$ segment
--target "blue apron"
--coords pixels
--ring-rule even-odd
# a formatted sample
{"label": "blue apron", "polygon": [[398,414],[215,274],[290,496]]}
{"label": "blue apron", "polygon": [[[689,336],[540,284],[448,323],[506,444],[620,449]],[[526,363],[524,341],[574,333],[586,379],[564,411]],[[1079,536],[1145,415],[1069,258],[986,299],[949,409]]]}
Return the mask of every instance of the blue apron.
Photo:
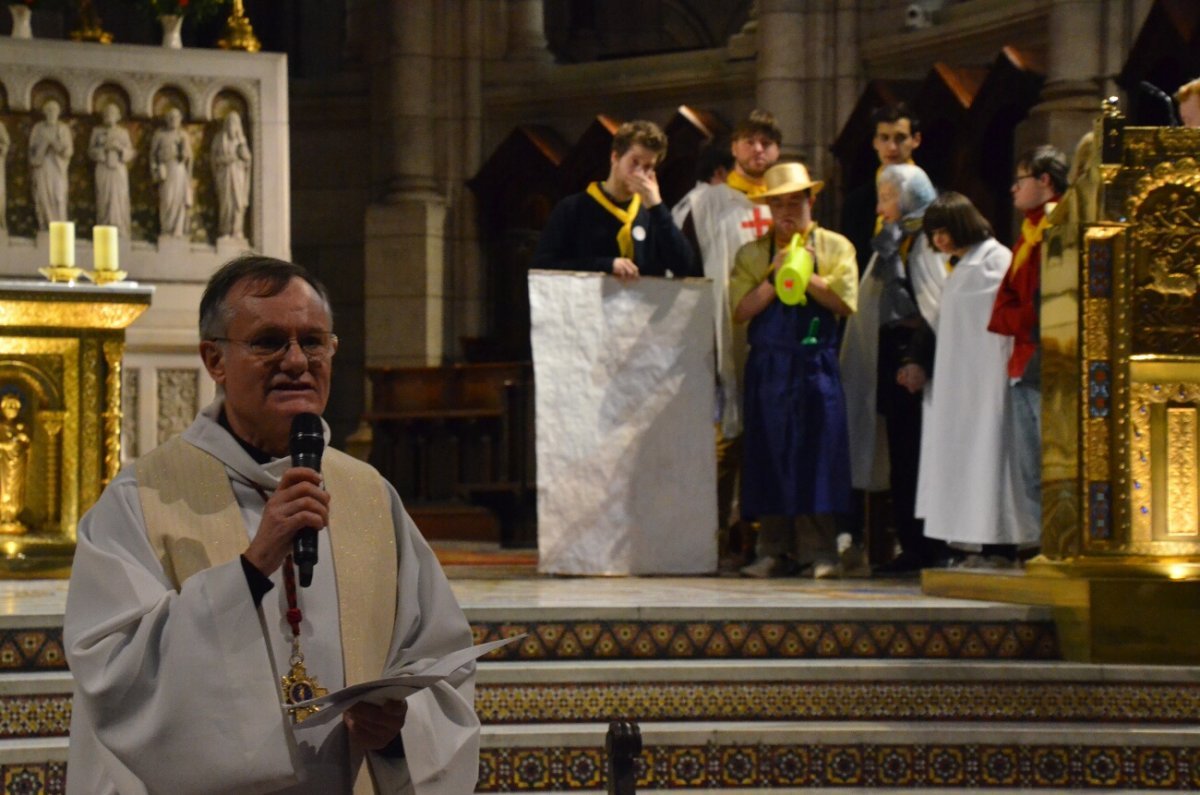
{"label": "blue apron", "polygon": [[[846,405],[840,378],[837,348],[837,318],[810,297],[806,306],[787,306],[777,299],[751,321],[748,330],[749,353],[744,376],[744,463],[741,490],[741,512],[746,519],[769,515],[798,515],[848,512],[851,480]],[[814,336],[805,344],[815,318],[817,324]]]}

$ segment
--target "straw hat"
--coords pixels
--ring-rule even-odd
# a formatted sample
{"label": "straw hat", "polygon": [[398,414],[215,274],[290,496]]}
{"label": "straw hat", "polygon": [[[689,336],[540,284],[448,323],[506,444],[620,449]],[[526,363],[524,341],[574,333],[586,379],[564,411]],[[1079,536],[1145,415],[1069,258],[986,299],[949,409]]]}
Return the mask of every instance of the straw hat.
{"label": "straw hat", "polygon": [[823,181],[812,181],[804,164],[796,162],[788,162],[774,165],[765,172],[764,179],[767,190],[751,199],[755,203],[764,204],[769,197],[783,195],[802,191],[807,189],[811,191],[811,195],[815,196],[823,187]]}

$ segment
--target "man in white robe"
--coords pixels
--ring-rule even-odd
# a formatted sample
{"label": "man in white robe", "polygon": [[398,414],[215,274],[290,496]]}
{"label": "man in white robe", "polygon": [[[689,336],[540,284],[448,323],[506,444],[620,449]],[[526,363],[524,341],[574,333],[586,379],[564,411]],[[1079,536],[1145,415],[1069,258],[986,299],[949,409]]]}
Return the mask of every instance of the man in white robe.
{"label": "man in white robe", "polygon": [[711,279],[716,310],[714,325],[717,376],[715,414],[718,473],[718,533],[720,537],[720,553],[728,568],[745,562],[738,548],[748,546],[746,539],[734,538],[730,525],[734,517],[741,464],[742,409],[739,385],[747,354],[745,326],[733,324],[728,299],[729,282],[738,250],[744,245],[761,237],[771,229],[770,209],[766,205],[753,203],[749,198],[765,191],[764,174],[779,158],[782,133],[773,115],[766,111],[755,110],[733,130],[730,147],[734,165],[722,184],[713,185],[690,199],[690,216],[680,224],[699,251],[705,276]]}
{"label": "man in white robe", "polygon": [[[479,723],[473,709],[473,665],[405,701],[355,705],[339,720],[319,726],[296,725],[282,705],[281,678],[297,662],[288,612],[293,599],[301,612],[299,648],[306,673],[331,690],[422,665],[471,644],[471,631],[436,560],[389,485],[369,466],[327,449],[321,473],[291,464],[287,438],[293,415],[322,412],[328,398],[331,360],[337,344],[324,288],[296,265],[253,255],[230,262],[213,277],[201,306],[201,355],[223,394],[183,434],[123,469],[81,521],[64,626],[64,643],[75,683],[68,772],[68,793],[222,792],[353,793],[469,793],[477,778]],[[303,527],[321,527],[311,587],[286,587],[293,536]]]}

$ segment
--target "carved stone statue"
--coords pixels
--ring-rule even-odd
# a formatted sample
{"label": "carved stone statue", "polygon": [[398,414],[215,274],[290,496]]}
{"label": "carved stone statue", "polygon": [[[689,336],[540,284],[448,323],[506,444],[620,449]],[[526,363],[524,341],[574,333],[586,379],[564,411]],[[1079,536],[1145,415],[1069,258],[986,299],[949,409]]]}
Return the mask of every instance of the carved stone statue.
{"label": "carved stone statue", "polygon": [[95,164],[96,206],[96,224],[116,226],[120,234],[126,237],[130,235],[131,215],[129,180],[127,164],[136,156],[128,131],[118,124],[122,115],[117,104],[109,104],[103,110],[103,124],[92,131],[89,146],[89,156]]}
{"label": "carved stone statue", "polygon": [[240,114],[232,110],[225,118],[222,129],[214,138],[210,150],[218,208],[218,236],[245,239],[245,215],[249,205],[251,152],[243,130]]}
{"label": "carved stone statue", "polygon": [[0,122],[0,230],[7,230],[6,217],[6,162],[11,143],[9,135],[3,122]]}
{"label": "carved stone statue", "polygon": [[56,100],[47,100],[42,107],[44,120],[34,125],[29,137],[29,159],[32,186],[38,229],[47,230],[51,221],[68,221],[67,209],[68,201],[68,167],[74,151],[70,128],[59,119],[61,108]]}
{"label": "carved stone statue", "polygon": [[25,430],[25,425],[17,420],[22,405],[21,400],[17,395],[10,393],[0,399],[0,498],[0,534],[24,534],[28,529],[18,518],[25,505],[26,489],[31,439]]}
{"label": "carved stone statue", "polygon": [[150,164],[153,181],[158,185],[159,197],[159,218],[162,235],[181,238],[189,235],[189,212],[194,200],[192,181],[193,167],[193,155],[191,143],[186,131],[182,127],[182,113],[175,107],[165,113],[166,126],[154,133],[150,149]]}

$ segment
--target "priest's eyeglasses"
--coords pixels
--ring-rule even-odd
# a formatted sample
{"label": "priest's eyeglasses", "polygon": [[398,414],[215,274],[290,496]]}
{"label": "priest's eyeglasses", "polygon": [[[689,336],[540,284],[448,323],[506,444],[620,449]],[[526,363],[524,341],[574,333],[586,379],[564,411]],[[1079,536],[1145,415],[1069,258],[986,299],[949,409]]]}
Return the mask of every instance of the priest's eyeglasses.
{"label": "priest's eyeglasses", "polygon": [[213,337],[210,341],[235,343],[246,349],[251,356],[264,361],[271,361],[283,359],[294,342],[310,362],[319,362],[328,361],[333,355],[336,349],[338,338],[336,334],[329,332],[311,332],[296,337],[292,337],[282,334],[267,333],[248,340],[241,340],[224,337]]}

